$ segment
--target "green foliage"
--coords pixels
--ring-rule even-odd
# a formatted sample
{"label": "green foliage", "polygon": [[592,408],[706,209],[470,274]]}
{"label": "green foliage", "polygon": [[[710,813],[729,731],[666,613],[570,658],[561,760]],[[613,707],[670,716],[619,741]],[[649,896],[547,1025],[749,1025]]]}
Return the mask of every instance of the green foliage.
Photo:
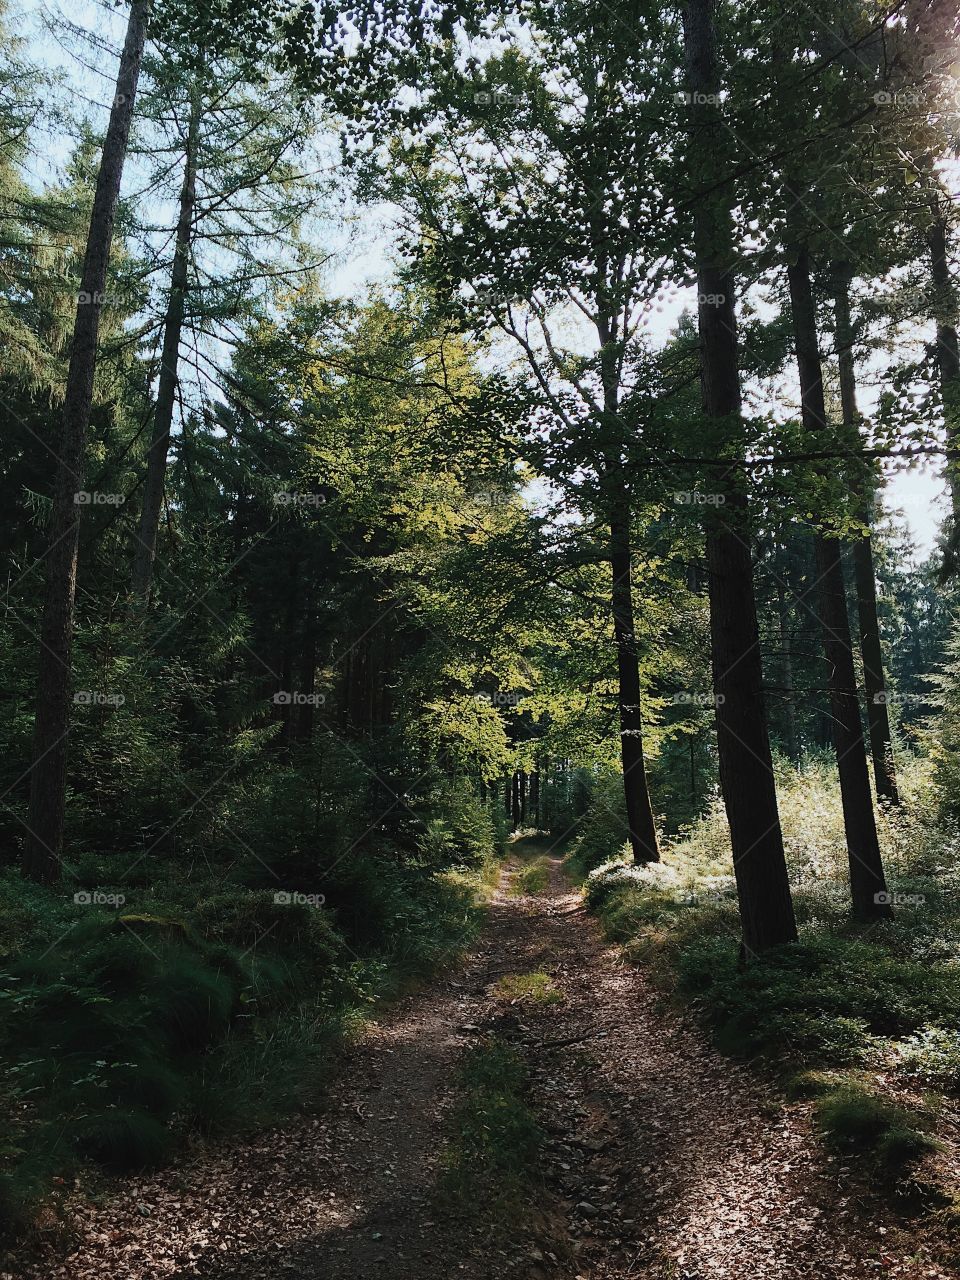
{"label": "green foliage", "polygon": [[955,822],[960,818],[960,627],[955,622],[943,668],[933,680],[940,709],[936,730],[931,743],[936,766],[937,794],[938,806],[947,820]]}
{"label": "green foliage", "polygon": [[[105,886],[124,886],[103,898],[126,894],[127,903],[109,905],[68,900],[60,891],[23,883],[12,871],[0,880],[0,931],[7,952],[0,997],[3,1009],[0,1090],[14,1120],[0,1159],[0,1195],[10,1227],[23,1222],[54,1177],[87,1160],[116,1173],[162,1162],[188,1131],[215,1133],[272,1120],[289,1109],[314,1105],[329,1073],[336,1043],[373,1002],[436,970],[472,938],[478,923],[478,890],[488,865],[497,865],[492,826],[469,800],[450,801],[449,830],[457,832],[456,872],[387,855],[355,854],[325,874],[323,906],[294,890],[252,888],[202,874],[137,890],[121,880],[126,858],[100,857],[92,869]],[[144,905],[129,909],[135,895]]]}
{"label": "green foliage", "polygon": [[897,1044],[897,1066],[907,1079],[953,1092],[960,1090],[960,1029],[931,1026],[923,1027]]}
{"label": "green foliage", "polygon": [[960,972],[950,968],[936,969],[890,953],[883,945],[871,941],[811,934],[794,946],[779,949],[740,969],[735,946],[722,936],[687,945],[678,962],[678,976],[682,988],[707,998],[707,1007],[725,1046],[744,1053],[763,1052],[822,1062],[849,1061],[867,1052],[870,1034],[892,1036],[910,1033],[937,1015],[960,1019]]}
{"label": "green foliage", "polygon": [[[0,1158],[0,1194],[11,1216],[80,1160],[122,1170],[160,1161],[183,1134],[261,1121],[316,1097],[338,1039],[377,1000],[439,967],[475,936],[478,886],[491,887],[506,849],[503,778],[537,775],[540,827],[576,839],[570,861],[609,933],[697,1002],[729,1050],[818,1067],[892,1062],[904,1080],[954,1087],[957,1061],[960,646],[948,653],[936,727],[919,730],[952,600],[881,517],[872,526],[893,684],[914,710],[893,717],[930,752],[922,761],[897,740],[905,808],[879,816],[896,917],[863,934],[846,920],[846,839],[833,776],[822,659],[808,642],[815,578],[810,523],[861,535],[865,513],[851,502],[881,467],[808,465],[813,438],[781,401],[789,329],[776,276],[801,234],[823,267],[842,244],[857,282],[858,351],[892,352],[919,311],[953,322],[956,299],[927,297],[928,229],[941,192],[936,162],[954,129],[947,59],[931,59],[909,13],[883,29],[898,76],[918,62],[916,101],[878,110],[869,10],[846,4],[838,26],[868,57],[824,57],[822,33],[797,9],[719,6],[724,106],[743,126],[715,131],[722,169],[740,174],[735,254],[744,264],[742,370],[773,408],[738,424],[738,458],[714,467],[730,428],[700,414],[697,322],[667,295],[691,278],[697,149],[684,94],[680,10],[547,4],[495,25],[464,5],[360,7],[346,28],[328,5],[273,27],[273,12],[246,19],[163,4],[140,88],[133,133],[143,184],[119,211],[110,265],[86,469],[89,488],[111,499],[84,511],[79,554],[63,888],[42,888],[0,869],[0,1087],[12,1121]],[[36,663],[48,516],[56,479],[51,431],[60,397],[100,138],[86,127],[49,191],[30,188],[47,83],[0,30],[0,218],[0,389],[7,416],[0,480],[8,570],[0,632],[0,830],[12,865],[26,828]],[[744,463],[768,689],[786,849],[803,939],[743,965],[726,819],[717,793],[704,544],[709,486]],[[329,296],[321,270],[330,246],[308,242],[325,162],[313,138],[320,97],[344,112],[347,144],[377,126],[376,144],[354,157],[364,196],[385,196],[404,211],[400,278],[362,298]],[[142,611],[126,607],[173,242],[169,217],[186,173],[187,119],[198,172],[178,383],[153,593]],[[617,541],[632,569],[632,633],[654,798],[672,844],[665,866],[627,866],[609,561]],[[525,1177],[537,1142],[519,1057],[494,1041],[466,1063],[459,1167]],[[935,387],[934,351],[879,374],[881,411],[862,430],[881,446],[951,436],[952,391]],[[779,159],[766,163],[771,133],[810,190],[787,230]],[[899,1160],[913,1143],[906,1117],[890,1113],[869,1137],[880,1159]],[[829,1126],[869,1126],[872,1103],[837,1097]],[[515,976],[505,998],[551,1000],[545,974]],[[542,892],[548,864],[538,857],[515,872],[517,892]],[[909,284],[911,307],[877,296],[877,278]],[[948,48],[952,19],[931,8],[929,36]]]}
{"label": "green foliage", "polygon": [[599,865],[607,862],[627,845],[629,829],[621,778],[613,774],[606,774],[597,781],[593,789],[589,806],[579,821],[569,856],[569,865],[577,874],[584,875]]}

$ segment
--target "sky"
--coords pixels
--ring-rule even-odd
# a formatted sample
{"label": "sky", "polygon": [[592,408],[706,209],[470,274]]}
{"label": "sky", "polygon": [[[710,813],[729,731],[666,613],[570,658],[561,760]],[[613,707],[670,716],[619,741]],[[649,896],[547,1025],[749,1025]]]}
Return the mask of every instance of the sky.
{"label": "sky", "polygon": [[[95,128],[105,128],[109,87],[115,77],[116,61],[105,49],[91,55],[87,66],[51,36],[48,19],[56,16],[91,32],[118,51],[123,36],[123,14],[94,0],[20,0],[14,31],[23,39],[26,58],[61,74],[75,112],[86,114]],[[382,205],[343,217],[348,200],[338,210],[338,218],[320,232],[334,256],[326,271],[326,286],[333,295],[356,298],[369,289],[388,283],[393,273],[393,213]],[[933,550],[940,525],[947,512],[946,492],[936,458],[912,468],[889,469],[884,499],[889,510],[901,510],[919,559]],[[38,182],[49,181],[68,159],[72,143],[67,130],[57,131],[55,123],[44,136],[33,163],[33,176]],[[667,340],[683,309],[695,310],[695,292],[676,291],[653,318],[649,332],[656,345]],[[861,407],[866,414],[870,412],[869,392],[864,388]],[[954,168],[955,185],[960,186],[960,173]]]}
{"label": "sky", "polygon": [[[890,512],[900,511],[915,548],[914,559],[923,559],[934,549],[941,525],[948,512],[946,489],[938,459],[933,457],[908,468],[899,463],[888,466],[884,502]],[[371,210],[341,236],[346,242],[339,246],[329,281],[331,289],[347,297],[389,280],[391,272],[392,214],[387,208]],[[659,345],[667,342],[683,310],[696,311],[696,290],[679,290],[664,300],[662,311],[653,313],[650,329],[652,340]],[[868,415],[877,394],[864,384],[860,389],[861,408]],[[934,334],[932,325],[925,337],[932,342]]]}

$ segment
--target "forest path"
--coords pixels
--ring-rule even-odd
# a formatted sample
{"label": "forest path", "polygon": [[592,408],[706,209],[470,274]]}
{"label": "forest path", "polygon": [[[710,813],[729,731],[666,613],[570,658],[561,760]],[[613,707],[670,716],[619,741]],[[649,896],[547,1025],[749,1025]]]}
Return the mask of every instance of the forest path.
{"label": "forest path", "polygon": [[[21,1280],[160,1280],[254,1280],[289,1276],[293,1280],[498,1280],[502,1277],[607,1280],[797,1280],[801,1277],[952,1277],[927,1254],[923,1241],[861,1194],[842,1163],[828,1159],[811,1136],[803,1106],[782,1106],[753,1075],[717,1054],[689,1019],[665,1007],[639,971],[621,964],[564,878],[557,858],[548,854],[549,886],[539,895],[517,896],[506,875],[477,948],[456,971],[391,1007],[347,1053],[322,1115],[209,1151],[173,1169],[129,1180],[108,1202],[78,1211],[74,1252],[0,1273]],[[529,1066],[531,1100],[547,1136],[523,1226],[510,1229],[479,1205],[467,1207],[436,1193],[458,1087],[457,1066],[466,1050],[490,1033],[514,1046]],[[503,999],[493,988],[505,974],[546,973],[563,998],[559,1003]],[[525,841],[518,852],[547,854],[545,842]]]}

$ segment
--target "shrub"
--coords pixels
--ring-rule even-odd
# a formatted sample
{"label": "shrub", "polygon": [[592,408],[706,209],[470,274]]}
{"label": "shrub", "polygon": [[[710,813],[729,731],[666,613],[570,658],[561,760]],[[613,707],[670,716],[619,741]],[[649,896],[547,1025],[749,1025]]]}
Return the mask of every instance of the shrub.
{"label": "shrub", "polygon": [[865,929],[851,919],[839,792],[832,770],[815,760],[801,775],[790,769],[780,778],[781,808],[801,940],[741,963],[735,889],[724,868],[730,842],[720,807],[715,805],[682,841],[666,851],[667,866],[633,867],[610,844],[608,859],[588,874],[586,896],[608,935],[623,942],[629,958],[654,965],[654,972],[697,1006],[723,1051],[742,1056],[760,1056],[789,1074],[787,1087],[792,1096],[815,1098],[819,1123],[829,1142],[868,1153],[873,1167],[885,1176],[904,1168],[934,1146],[923,1117],[861,1085],[849,1068],[868,1062],[895,1062],[906,1079],[953,1090],[960,1074],[960,950],[957,928],[960,911],[960,869],[956,831],[938,827],[927,762],[907,759],[901,778],[904,804],[899,811],[880,814],[880,830],[891,888],[903,898],[892,919]]}
{"label": "shrub", "polygon": [[[706,1010],[726,1043],[738,1043],[745,1052],[790,1053],[826,1061],[850,1061],[859,1039],[866,1042],[867,1034],[900,1035],[921,1027],[936,1012],[960,1012],[960,971],[934,969],[891,955],[879,945],[856,939],[814,935],[793,946],[775,949],[744,969],[738,967],[736,945],[723,936],[692,943],[680,954],[678,970],[681,989],[706,997]],[[840,1056],[829,1056],[832,1047]]]}
{"label": "shrub", "polygon": [[954,1091],[960,1086],[960,1031],[933,1026],[925,1026],[896,1046],[900,1068],[907,1077],[931,1085]]}
{"label": "shrub", "polygon": [[[186,1129],[210,1133],[274,1119],[286,1110],[313,1102],[331,1069],[333,1047],[371,1004],[409,978],[434,971],[469,940],[478,924],[476,867],[493,859],[493,827],[486,812],[467,796],[448,819],[455,846],[456,874],[435,870],[411,850],[387,849],[329,861],[333,871],[290,874],[290,886],[327,895],[325,907],[278,899],[275,876],[269,889],[248,886],[246,865],[161,880],[134,896],[126,879],[122,891],[138,899],[137,909],[119,912],[74,903],[72,893],[23,883],[14,872],[0,877],[0,950],[7,970],[0,977],[0,1096],[11,1119],[0,1153],[0,1216],[10,1228],[22,1224],[51,1181],[89,1159],[114,1172],[161,1162]],[[126,859],[118,855],[89,855],[84,870],[98,890],[120,885]]]}
{"label": "shrub", "polygon": [[590,804],[577,826],[577,831],[569,856],[582,876],[622,852],[624,857],[629,856],[628,838],[629,824],[627,820],[622,778],[616,774],[609,774],[597,782]]}

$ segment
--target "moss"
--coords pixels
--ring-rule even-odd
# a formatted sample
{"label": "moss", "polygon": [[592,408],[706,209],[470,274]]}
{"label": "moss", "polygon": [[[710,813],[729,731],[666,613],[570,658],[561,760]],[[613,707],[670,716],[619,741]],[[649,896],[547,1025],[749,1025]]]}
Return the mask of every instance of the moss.
{"label": "moss", "polygon": [[503,976],[496,984],[495,991],[498,998],[512,1002],[522,1000],[541,1005],[555,1005],[563,1002],[563,996],[548,975],[542,972],[532,972],[524,974],[512,974]]}
{"label": "moss", "polygon": [[857,1151],[869,1153],[878,1167],[890,1175],[898,1175],[927,1152],[936,1149],[937,1143],[921,1126],[929,1122],[927,1117],[892,1102],[858,1083],[848,1081],[841,1083],[818,1098],[815,1109],[818,1125],[830,1145],[844,1152]]}
{"label": "moss", "polygon": [[451,1120],[451,1136],[445,1159],[446,1170],[441,1183],[444,1193],[467,1207],[483,1205],[511,1221],[523,1215],[528,1190],[535,1177],[543,1134],[528,1100],[529,1080],[526,1064],[516,1051],[495,1037],[469,1051],[460,1073],[462,1093]]}

